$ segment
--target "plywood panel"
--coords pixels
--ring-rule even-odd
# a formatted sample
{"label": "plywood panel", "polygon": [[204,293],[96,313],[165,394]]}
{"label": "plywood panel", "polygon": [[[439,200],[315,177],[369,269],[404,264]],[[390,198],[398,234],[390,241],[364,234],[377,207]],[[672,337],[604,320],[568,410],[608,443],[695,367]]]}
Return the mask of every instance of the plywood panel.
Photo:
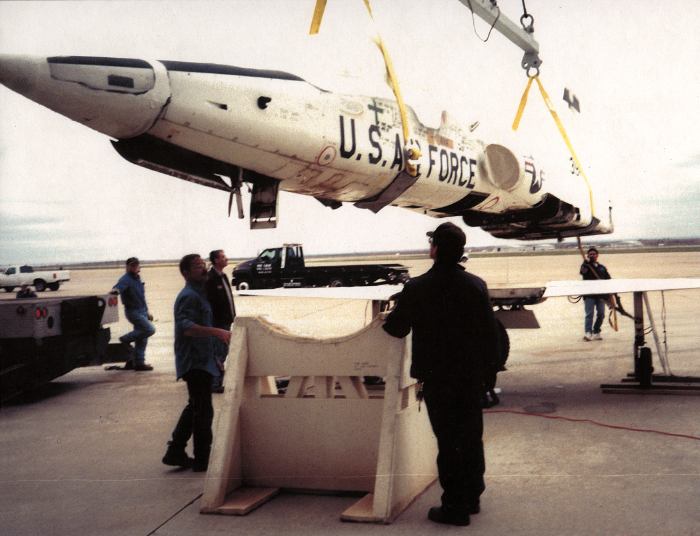
{"label": "plywood panel", "polygon": [[381,521],[381,518],[378,518],[374,512],[373,505],[373,494],[369,493],[361,498],[361,499],[345,510],[341,515],[341,519],[345,521],[364,522],[374,522]]}
{"label": "plywood panel", "polygon": [[[266,324],[257,318],[238,317],[235,322],[232,354],[238,356],[226,377],[226,389],[200,511],[242,515],[266,500],[279,488],[326,491],[361,491],[369,494],[342,514],[342,518],[360,521],[390,522],[436,478],[436,446],[425,411],[419,412],[415,397],[415,382],[409,377],[408,342],[385,335],[378,320],[359,332],[343,338],[320,340],[292,336],[282,328]],[[366,375],[385,377],[383,394],[369,399],[361,377]],[[286,395],[277,395],[271,378],[276,375],[291,376]],[[224,499],[236,487],[235,493]]]}
{"label": "plywood panel", "polygon": [[389,517],[394,475],[394,464],[396,444],[395,438],[396,434],[396,415],[400,399],[400,394],[398,388],[401,364],[398,359],[392,359],[388,363],[385,379],[385,387],[384,402],[379,442],[379,450],[376,469],[376,482],[373,500],[373,512],[380,520]]}
{"label": "plywood panel", "polygon": [[394,338],[388,335],[379,327],[382,321],[378,319],[358,332],[340,338],[319,339],[296,337],[288,333],[285,329],[255,317],[237,317],[236,322],[249,329],[248,345],[250,354],[256,356],[248,371],[249,375],[260,376],[382,376],[389,356],[399,356],[405,344],[403,340]]}
{"label": "plywood panel", "polygon": [[264,398],[257,400],[246,400],[241,409],[241,432],[245,440],[242,447],[244,481],[246,485],[323,490],[354,491],[373,491],[374,485],[383,399],[313,399]]}
{"label": "plywood panel", "polygon": [[351,399],[361,398],[365,399],[368,398],[368,393],[362,382],[362,378],[358,377],[339,376],[336,378],[341,388],[336,392],[346,398],[353,398]]}
{"label": "plywood panel", "polygon": [[214,430],[214,438],[204,490],[199,510],[204,513],[215,511],[217,507],[221,505],[227,493],[241,485],[241,439],[239,422],[240,408],[244,393],[246,370],[249,360],[247,349],[247,334],[245,329],[240,327],[234,327],[234,337],[230,346],[230,356],[234,356],[229,363],[228,372],[225,376],[225,390],[223,396],[223,402],[217,418]]}
{"label": "plywood panel", "polygon": [[394,473],[390,512],[387,521],[391,521],[398,515],[421,493],[437,479],[437,441],[432,431],[425,406],[418,412],[418,404],[414,403],[399,413],[396,418],[397,422],[394,455],[395,456],[393,469]]}
{"label": "plywood panel", "polygon": [[266,502],[280,492],[279,488],[273,488],[243,487],[235,490],[228,495],[223,505],[216,509],[216,513],[228,515],[245,515],[265,502]]}
{"label": "plywood panel", "polygon": [[418,381],[410,376],[410,368],[412,360],[411,336],[407,336],[401,341],[403,345],[403,356],[401,360],[399,388],[403,389],[418,382]]}

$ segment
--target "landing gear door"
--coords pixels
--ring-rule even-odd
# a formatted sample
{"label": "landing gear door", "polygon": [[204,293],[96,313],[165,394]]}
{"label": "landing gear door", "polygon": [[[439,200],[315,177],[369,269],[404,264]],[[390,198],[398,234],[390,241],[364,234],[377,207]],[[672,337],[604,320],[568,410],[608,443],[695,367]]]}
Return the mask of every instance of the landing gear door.
{"label": "landing gear door", "polygon": [[253,182],[253,187],[250,205],[250,229],[263,229],[276,228],[277,220],[277,212],[279,181],[258,175]]}

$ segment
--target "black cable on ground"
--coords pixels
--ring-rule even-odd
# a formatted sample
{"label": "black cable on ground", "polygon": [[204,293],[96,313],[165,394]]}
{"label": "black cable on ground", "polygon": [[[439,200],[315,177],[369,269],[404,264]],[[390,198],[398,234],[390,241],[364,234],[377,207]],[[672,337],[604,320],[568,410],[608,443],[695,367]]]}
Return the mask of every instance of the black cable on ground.
{"label": "black cable on ground", "polygon": [[651,433],[667,436],[676,437],[700,441],[700,437],[696,436],[667,432],[649,429],[636,428],[611,424],[603,423],[589,419],[584,419],[559,416],[537,413],[531,413],[523,411],[511,410],[485,410],[484,414],[506,413],[538,417],[555,420],[562,420],[572,422],[580,422],[587,423],[602,427],[621,430],[638,432]]}

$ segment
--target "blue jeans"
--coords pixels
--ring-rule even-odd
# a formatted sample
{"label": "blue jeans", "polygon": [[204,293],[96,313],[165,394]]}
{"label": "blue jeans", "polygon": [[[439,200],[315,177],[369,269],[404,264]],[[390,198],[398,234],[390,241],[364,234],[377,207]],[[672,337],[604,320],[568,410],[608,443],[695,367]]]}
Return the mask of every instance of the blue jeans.
{"label": "blue jeans", "polygon": [[[606,300],[603,298],[591,297],[584,297],[585,317],[584,327],[586,333],[600,333],[602,324],[605,317],[605,304]],[[596,316],[595,323],[593,323],[594,310],[595,310]]]}
{"label": "blue jeans", "polygon": [[125,313],[126,318],[133,324],[134,330],[120,337],[120,341],[127,344],[134,341],[134,364],[139,365],[145,363],[145,352],[147,344],[147,339],[155,333],[155,329],[153,325],[149,320],[146,312],[136,311],[131,311],[127,310]]}

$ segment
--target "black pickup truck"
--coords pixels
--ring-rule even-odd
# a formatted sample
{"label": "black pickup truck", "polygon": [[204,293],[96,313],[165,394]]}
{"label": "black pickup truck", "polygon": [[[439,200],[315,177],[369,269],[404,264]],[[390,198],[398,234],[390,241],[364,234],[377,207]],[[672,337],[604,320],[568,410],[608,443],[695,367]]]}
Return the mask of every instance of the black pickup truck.
{"label": "black pickup truck", "polygon": [[265,249],[257,258],[238,263],[233,272],[232,285],[239,290],[286,287],[353,286],[402,283],[409,279],[408,267],[398,264],[380,264],[340,265],[309,267],[305,266],[302,244],[285,244],[281,247]]}

